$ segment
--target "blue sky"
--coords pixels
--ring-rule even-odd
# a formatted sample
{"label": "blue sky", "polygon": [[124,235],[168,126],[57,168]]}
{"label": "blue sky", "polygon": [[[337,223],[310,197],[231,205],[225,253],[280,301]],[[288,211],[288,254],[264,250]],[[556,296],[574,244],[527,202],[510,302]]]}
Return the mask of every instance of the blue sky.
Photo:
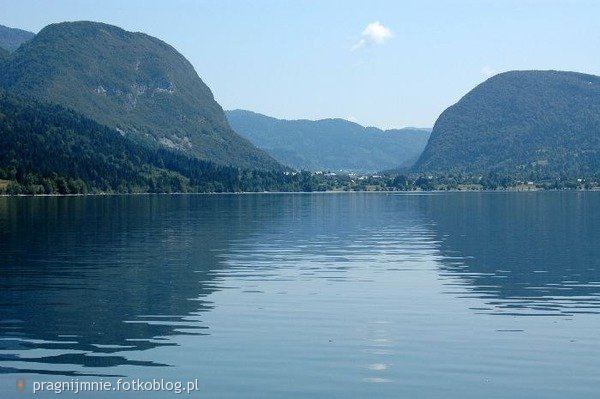
{"label": "blue sky", "polygon": [[241,108],[287,119],[340,117],[379,127],[432,126],[440,113],[491,74],[514,69],[547,69],[570,70],[600,75],[600,0],[563,0],[361,1],[291,1],[277,0],[227,1],[152,1],[76,0],[66,1],[0,0],[0,24],[36,32],[49,23],[76,20],[94,20],[118,25],[128,30],[145,32],[171,44],[189,59],[225,109]]}

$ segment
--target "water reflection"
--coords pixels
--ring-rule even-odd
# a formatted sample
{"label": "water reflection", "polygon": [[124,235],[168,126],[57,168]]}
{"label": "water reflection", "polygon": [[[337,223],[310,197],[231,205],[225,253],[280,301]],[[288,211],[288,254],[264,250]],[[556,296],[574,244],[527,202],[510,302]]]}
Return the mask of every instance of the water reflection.
{"label": "water reflection", "polygon": [[449,292],[456,295],[468,295],[484,299],[486,306],[474,310],[485,312],[514,315],[572,315],[578,313],[600,313],[600,193],[592,192],[548,192],[544,193],[471,193],[425,196],[420,203],[421,211],[432,221],[439,243],[440,274],[450,288]]}
{"label": "water reflection", "polygon": [[[202,314],[215,306],[208,297],[219,289],[237,289],[230,284],[237,279],[246,285],[240,294],[261,294],[261,290],[247,285],[252,282],[279,281],[297,282],[320,279],[333,283],[348,280],[371,281],[370,273],[409,270],[430,247],[431,232],[423,224],[417,210],[404,199],[401,208],[390,198],[366,195],[272,195],[224,196],[143,196],[64,198],[0,198],[0,361],[20,366],[1,366],[0,372],[30,372],[72,375],[114,375],[116,366],[167,366],[169,362],[158,359],[138,360],[135,355],[142,351],[177,344],[169,337],[210,334],[209,326],[202,322]],[[363,272],[349,276],[350,269]]]}
{"label": "water reflection", "polygon": [[230,241],[229,247],[219,255],[226,267],[222,269],[225,276],[260,281],[296,281],[320,279],[332,282],[342,282],[351,279],[369,281],[372,273],[382,273],[411,269],[433,250],[432,245],[433,233],[416,206],[415,198],[374,195],[316,194],[294,196],[284,195],[275,200],[278,218],[238,239]]}
{"label": "water reflection", "polygon": [[[221,266],[215,255],[242,231],[246,234],[253,224],[244,222],[241,215],[249,203],[231,195],[218,201],[206,196],[181,197],[149,197],[67,198],[0,198],[0,308],[2,316],[0,323],[0,351],[13,354],[0,355],[2,361],[19,360],[33,366],[40,363],[63,365],[63,374],[88,374],[80,368],[73,370],[72,365],[88,368],[109,368],[121,365],[142,366],[164,366],[159,360],[139,361],[131,359],[125,354],[174,344],[167,339],[170,335],[205,334],[207,327],[201,321],[201,313],[212,308],[212,303],[205,298],[218,288],[219,282],[215,274]],[[39,367],[38,373],[54,372],[61,367]],[[12,372],[15,368],[5,367],[0,372]]]}
{"label": "water reflection", "polygon": [[[267,338],[269,330],[283,329],[288,316],[304,311],[302,322],[312,324],[315,330],[298,331],[291,328],[282,335],[296,344],[281,349],[282,357],[302,356],[307,347],[330,351],[336,340],[327,341],[322,349],[308,338],[321,330],[334,337],[352,327],[353,309],[379,308],[386,316],[366,323],[362,341],[348,346],[348,352],[360,352],[364,383],[397,382],[386,375],[397,373],[401,343],[410,354],[429,347],[420,335],[436,329],[442,336],[448,324],[443,303],[466,296],[477,299],[473,312],[518,315],[570,315],[600,311],[600,193],[482,194],[478,193],[415,195],[358,194],[86,197],[82,198],[0,198],[0,363],[0,373],[37,373],[71,375],[118,375],[125,366],[148,368],[177,365],[177,356],[138,355],[152,349],[181,345],[173,338],[198,337],[190,346],[208,351],[201,343],[216,325],[205,321],[215,307],[214,294],[231,291],[229,316],[255,318],[258,326],[242,320],[223,345],[238,345],[225,370],[235,370],[237,358],[253,352],[247,338],[265,335],[261,348],[271,348],[275,343]],[[258,308],[245,308],[251,297],[266,296]],[[212,341],[216,356],[227,360],[227,352]],[[437,298],[436,278],[442,279],[445,297]],[[274,373],[269,357],[258,371]],[[422,303],[411,302],[420,293]]]}

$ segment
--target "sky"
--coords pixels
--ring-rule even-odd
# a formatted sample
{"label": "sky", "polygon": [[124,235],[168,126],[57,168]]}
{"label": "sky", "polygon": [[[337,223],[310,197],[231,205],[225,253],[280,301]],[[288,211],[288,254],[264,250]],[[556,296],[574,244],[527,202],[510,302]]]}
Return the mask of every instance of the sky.
{"label": "sky", "polygon": [[600,75],[600,0],[520,0],[358,1],[212,0],[208,1],[38,0],[0,0],[0,24],[37,32],[49,23],[79,20],[93,20],[117,25],[127,30],[143,32],[166,41],[188,58],[224,109],[246,109],[279,118],[292,119],[317,119],[338,117],[381,128],[416,127],[432,127],[441,112],[490,76],[507,70],[544,69],[567,70]]}

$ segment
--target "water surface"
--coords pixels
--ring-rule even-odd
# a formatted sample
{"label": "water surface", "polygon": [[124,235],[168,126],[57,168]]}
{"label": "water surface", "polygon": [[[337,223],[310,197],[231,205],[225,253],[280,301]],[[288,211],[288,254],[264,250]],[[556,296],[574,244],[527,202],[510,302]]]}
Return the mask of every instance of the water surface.
{"label": "water surface", "polygon": [[[43,198],[0,198],[0,397],[16,397],[15,380],[83,380],[127,378],[183,380],[199,379],[198,397],[217,398],[251,397],[428,398],[598,398],[600,385],[600,192],[546,192],[538,193],[182,195]],[[177,395],[165,393],[87,394],[83,397],[172,397]]]}

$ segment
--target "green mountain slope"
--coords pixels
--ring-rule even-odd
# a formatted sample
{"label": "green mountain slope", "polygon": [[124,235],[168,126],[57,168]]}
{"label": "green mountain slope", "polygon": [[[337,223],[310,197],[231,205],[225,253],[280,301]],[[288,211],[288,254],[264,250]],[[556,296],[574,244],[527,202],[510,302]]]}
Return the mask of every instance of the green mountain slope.
{"label": "green mountain slope", "polygon": [[450,172],[481,172],[494,171],[516,174],[536,173],[544,176],[589,174],[600,171],[600,77],[572,72],[546,71],[514,71],[497,75],[478,86],[462,98],[459,102],[445,110],[436,122],[428,144],[415,166],[415,171]]}
{"label": "green mountain slope", "polygon": [[2,48],[0,48],[0,70],[2,70],[4,69],[4,65],[8,58],[9,58],[10,54],[8,51]]}
{"label": "green mountain slope", "polygon": [[26,31],[20,29],[12,28],[0,25],[0,48],[4,49],[10,52],[15,50],[22,44],[32,39],[35,35],[34,33]]}
{"label": "green mountain slope", "polygon": [[200,79],[190,63],[171,46],[153,37],[140,33],[132,33],[111,25],[91,22],[73,22],[49,25],[11,55],[0,78],[4,87],[21,95],[33,96],[41,100],[54,102],[79,112],[103,124],[117,129],[124,135],[138,141],[174,149],[197,158],[240,167],[268,169],[280,168],[276,161],[231,130],[222,109],[215,100],[210,90]]}
{"label": "green mountain slope", "polygon": [[292,190],[301,182],[293,182],[291,176],[278,172],[241,170],[196,159],[172,150],[134,142],[123,136],[117,131],[102,125],[73,111],[54,104],[47,104],[0,90],[0,193],[19,194],[66,194],[96,192],[196,192],[231,191]]}
{"label": "green mountain slope", "polygon": [[227,118],[234,130],[268,153],[283,164],[299,169],[316,170],[340,170],[366,172],[389,169],[414,162],[425,147],[429,134],[429,129],[405,129],[384,131],[373,127],[367,127],[342,119],[327,119],[315,121],[305,120],[282,120],[243,110],[226,111]]}

